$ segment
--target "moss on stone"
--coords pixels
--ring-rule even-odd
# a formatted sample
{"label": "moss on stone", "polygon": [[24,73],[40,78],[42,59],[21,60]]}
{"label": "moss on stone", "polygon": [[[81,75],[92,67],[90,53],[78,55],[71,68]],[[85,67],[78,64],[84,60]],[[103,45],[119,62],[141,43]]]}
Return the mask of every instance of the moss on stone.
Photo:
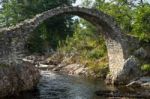
{"label": "moss on stone", "polygon": [[0,64],[0,68],[5,68],[10,66],[5,64]]}

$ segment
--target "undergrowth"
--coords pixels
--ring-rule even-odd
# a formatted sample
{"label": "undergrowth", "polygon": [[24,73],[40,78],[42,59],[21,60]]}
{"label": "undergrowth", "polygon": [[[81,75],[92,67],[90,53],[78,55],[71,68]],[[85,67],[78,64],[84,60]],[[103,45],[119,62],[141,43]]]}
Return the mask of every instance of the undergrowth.
{"label": "undergrowth", "polygon": [[142,64],[141,70],[144,71],[150,72],[150,64],[144,64],[143,66]]}
{"label": "undergrowth", "polygon": [[89,23],[85,21],[82,21],[83,24],[81,26],[81,22],[77,24],[76,24],[75,28],[76,27],[74,35],[71,37],[67,37],[67,39],[65,41],[59,42],[58,50],[56,51],[61,52],[67,54],[65,55],[71,54],[69,55],[73,55],[73,57],[70,61],[70,63],[80,63],[86,65],[89,69],[90,70],[97,74],[103,75],[107,76],[106,75],[108,71],[108,62],[107,51],[105,43],[103,39],[102,35],[99,34],[96,30],[94,26]]}

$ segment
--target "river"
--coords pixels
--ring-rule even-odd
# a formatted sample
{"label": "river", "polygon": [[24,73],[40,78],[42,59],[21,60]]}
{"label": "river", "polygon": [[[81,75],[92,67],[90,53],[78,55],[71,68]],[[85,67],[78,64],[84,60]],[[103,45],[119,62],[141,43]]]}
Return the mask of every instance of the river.
{"label": "river", "polygon": [[24,92],[17,96],[12,96],[5,99],[106,99],[106,98],[98,96],[96,96],[94,92],[100,89],[111,89],[105,85],[104,81],[98,80],[88,79],[77,77],[67,75],[63,74],[56,73],[49,71],[41,71],[41,78],[39,83],[35,89],[36,90],[32,91]]}

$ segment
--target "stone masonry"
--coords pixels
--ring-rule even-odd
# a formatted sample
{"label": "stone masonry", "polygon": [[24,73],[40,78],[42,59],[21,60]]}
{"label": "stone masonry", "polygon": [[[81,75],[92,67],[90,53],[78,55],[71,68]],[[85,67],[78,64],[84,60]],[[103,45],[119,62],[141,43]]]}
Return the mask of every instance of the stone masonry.
{"label": "stone masonry", "polygon": [[[120,73],[123,69],[125,61],[127,60],[129,56],[127,46],[128,48],[126,36],[124,36],[123,32],[122,34],[120,29],[112,17],[98,10],[94,9],[83,8],[79,7],[66,6],[62,6],[44,12],[35,16],[34,18],[26,20],[21,23],[20,23],[15,26],[7,28],[4,28],[0,29],[0,63],[10,64],[13,63],[19,63],[25,52],[25,44],[30,35],[33,30],[37,28],[37,26],[47,19],[52,17],[64,14],[76,15],[85,19],[90,22],[97,27],[98,30],[102,31],[102,35],[103,35],[106,42],[107,50],[108,50],[109,64],[110,72],[112,76],[113,81],[117,81],[116,79],[120,78],[122,77],[118,77]],[[126,79],[121,79],[124,80]]]}

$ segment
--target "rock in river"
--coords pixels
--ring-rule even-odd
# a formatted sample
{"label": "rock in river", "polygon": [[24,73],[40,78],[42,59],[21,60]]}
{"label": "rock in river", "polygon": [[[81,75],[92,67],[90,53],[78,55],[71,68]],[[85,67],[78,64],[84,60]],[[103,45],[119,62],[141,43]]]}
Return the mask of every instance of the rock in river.
{"label": "rock in river", "polygon": [[125,86],[130,87],[136,87],[137,88],[142,87],[148,89],[150,89],[150,77],[142,77],[138,79],[131,82],[127,85]]}
{"label": "rock in river", "polygon": [[25,62],[21,62],[23,63],[9,66],[1,66],[0,69],[0,97],[3,97],[9,95],[17,94],[22,91],[31,90],[38,82],[40,77],[40,73],[39,73],[38,69],[36,69],[32,64]]}

